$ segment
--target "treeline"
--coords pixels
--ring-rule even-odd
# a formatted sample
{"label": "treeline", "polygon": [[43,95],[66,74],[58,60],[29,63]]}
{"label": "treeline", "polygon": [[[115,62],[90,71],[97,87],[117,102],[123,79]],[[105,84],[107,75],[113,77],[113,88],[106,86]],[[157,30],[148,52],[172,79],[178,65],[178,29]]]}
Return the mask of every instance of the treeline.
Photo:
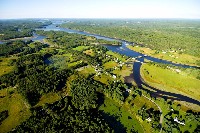
{"label": "treeline", "polygon": [[16,67],[15,71],[12,72],[8,74],[4,75],[0,78],[0,83],[7,87],[12,86],[17,86],[17,90],[28,100],[31,105],[35,105],[43,94],[54,91],[58,91],[62,89],[62,87],[64,87],[66,79],[70,72],[70,70],[54,70],[56,69],[50,67],[44,63],[45,58],[47,58],[46,55],[34,54],[30,54],[32,55],[22,56],[21,58],[17,59],[15,63],[14,64]]}
{"label": "treeline", "polygon": [[2,120],[3,122],[9,115],[8,114],[8,110],[3,110],[5,111],[0,112],[0,125],[2,124]]}
{"label": "treeline", "polygon": [[110,36],[108,37],[123,39],[131,42],[135,42],[137,44],[142,44],[142,46],[148,47],[155,50],[163,50],[167,51],[174,50],[178,51],[180,53],[184,53],[200,57],[200,50],[199,52],[200,40],[199,35],[200,33],[198,29],[200,27],[199,22],[200,21],[184,20],[98,20],[88,20],[86,21],[76,20],[72,22],[74,23],[67,23],[62,25],[62,27],[66,27],[68,28],[80,30],[105,36]]}
{"label": "treeline", "polygon": [[36,29],[34,28],[41,28],[50,24],[52,23],[49,21],[42,22],[31,20],[1,20],[0,23],[0,40],[6,40],[11,39],[24,37],[28,37],[32,36],[32,32]]}
{"label": "treeline", "polygon": [[27,121],[23,123],[14,130],[11,132],[21,132],[19,133],[28,132],[36,132],[40,133],[45,132],[65,132],[69,133],[82,132],[113,132],[113,131],[103,119],[99,112],[95,109],[91,110],[81,110],[75,106],[73,105],[75,104],[70,97],[65,97],[59,101],[52,104],[46,104],[45,106],[32,109],[32,114],[33,114]]}
{"label": "treeline", "polygon": [[[45,44],[43,44],[39,42],[33,42],[30,40],[25,42],[20,40],[16,40],[18,41],[11,41],[4,44],[1,44],[0,47],[0,56],[7,56],[15,54],[19,54],[17,55],[22,54],[22,55],[26,54],[29,54],[37,52],[41,50],[43,48],[48,46]],[[28,46],[29,44],[34,45],[34,47],[30,47]]]}
{"label": "treeline", "polygon": [[51,44],[55,45],[56,46],[64,46],[68,48],[73,48],[77,46],[83,45],[94,44],[101,44],[116,45],[120,45],[122,44],[118,41],[111,41],[100,39],[98,39],[94,37],[89,37],[85,35],[75,34],[76,33],[71,34],[73,33],[68,33],[61,31],[47,31],[49,32],[45,31],[39,30],[35,32],[38,34],[47,36],[46,40]]}

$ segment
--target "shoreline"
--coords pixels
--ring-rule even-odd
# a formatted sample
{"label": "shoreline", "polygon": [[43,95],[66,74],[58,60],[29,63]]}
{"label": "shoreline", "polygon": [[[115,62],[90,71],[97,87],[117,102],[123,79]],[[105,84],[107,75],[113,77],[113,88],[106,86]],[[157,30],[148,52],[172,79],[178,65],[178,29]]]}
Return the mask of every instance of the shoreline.
{"label": "shoreline", "polygon": [[18,38],[14,38],[6,40],[0,40],[0,42],[15,41],[16,40],[27,40],[35,37],[33,36],[29,36],[31,37],[24,37]]}
{"label": "shoreline", "polygon": [[143,53],[139,51],[132,49],[128,47],[127,48],[133,51],[137,52],[141,54],[147,55],[147,56],[156,58],[161,60],[165,60],[176,64],[187,65],[193,67],[195,67],[200,68],[200,66],[199,66],[195,64],[190,64],[181,62],[177,62],[163,58],[157,57],[159,56],[154,56],[151,54]]}

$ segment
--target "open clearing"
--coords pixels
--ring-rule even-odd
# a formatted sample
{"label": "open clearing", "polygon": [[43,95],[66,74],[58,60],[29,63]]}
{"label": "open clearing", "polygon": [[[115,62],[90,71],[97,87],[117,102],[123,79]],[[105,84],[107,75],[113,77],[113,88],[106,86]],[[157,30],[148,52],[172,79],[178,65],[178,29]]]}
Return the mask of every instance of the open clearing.
{"label": "open clearing", "polygon": [[11,57],[9,58],[0,58],[0,69],[1,67],[0,72],[0,76],[1,76],[10,72],[14,69],[14,66],[10,65],[10,61],[13,59],[16,59],[16,57]]}
{"label": "open clearing", "polygon": [[0,112],[7,110],[8,110],[8,114],[9,116],[4,120],[0,126],[0,133],[8,132],[10,131],[21,123],[27,119],[31,116],[31,113],[29,109],[29,105],[23,98],[23,97],[12,88],[5,88],[7,89],[0,90],[0,97],[1,95],[0,102]]}
{"label": "open clearing", "polygon": [[141,75],[145,81],[146,82],[151,85],[159,89],[161,89],[165,91],[180,94],[182,94],[198,100],[200,100],[200,89],[199,91],[200,80],[190,75],[187,75],[183,70],[183,72],[177,69],[174,70],[170,69],[165,69],[160,67],[156,65],[151,64],[143,64],[141,68]]}
{"label": "open clearing", "polygon": [[142,133],[143,131],[143,130],[138,121],[138,120],[127,111],[126,110],[124,107],[122,107],[116,103],[112,100],[106,97],[105,97],[104,101],[104,105],[103,103],[99,108],[99,110],[102,110],[109,115],[114,117],[118,120],[116,121],[120,121],[126,129],[127,132],[131,132],[131,129],[135,129],[133,130],[140,132],[138,133]]}

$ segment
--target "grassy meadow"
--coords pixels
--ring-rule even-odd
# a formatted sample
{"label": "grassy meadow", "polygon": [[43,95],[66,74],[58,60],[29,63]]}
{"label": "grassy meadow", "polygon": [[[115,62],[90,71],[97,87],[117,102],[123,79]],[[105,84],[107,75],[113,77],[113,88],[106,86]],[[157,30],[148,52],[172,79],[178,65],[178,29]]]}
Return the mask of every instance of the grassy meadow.
{"label": "grassy meadow", "polygon": [[190,75],[183,71],[178,69],[171,68],[169,67],[168,69],[162,68],[157,65],[151,64],[143,64],[141,68],[141,74],[144,80],[149,84],[159,89],[169,92],[185,95],[195,99],[200,100],[200,92],[199,88],[200,80],[190,74]]}
{"label": "grassy meadow", "polygon": [[126,46],[130,49],[147,55],[162,59],[174,62],[174,63],[178,63],[192,65],[199,65],[197,64],[200,60],[200,58],[198,57],[197,57],[190,55],[182,53],[180,53],[173,51],[161,51],[151,50],[153,49],[138,46],[134,46],[128,45],[130,46]]}
{"label": "grassy meadow", "polygon": [[31,116],[31,113],[29,109],[30,107],[27,101],[13,88],[5,88],[7,89],[0,90],[0,97],[1,95],[0,102],[0,112],[7,110],[8,110],[8,117],[4,120],[0,126],[0,133],[3,133],[8,132],[15,128],[15,127],[19,125]]}

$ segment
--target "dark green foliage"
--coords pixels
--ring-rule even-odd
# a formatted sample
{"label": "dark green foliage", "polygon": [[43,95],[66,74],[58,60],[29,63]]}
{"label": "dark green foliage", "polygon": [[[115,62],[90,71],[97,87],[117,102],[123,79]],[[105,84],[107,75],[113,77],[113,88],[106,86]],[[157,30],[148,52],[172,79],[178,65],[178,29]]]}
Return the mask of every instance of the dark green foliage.
{"label": "dark green foliage", "polygon": [[157,20],[136,19],[122,20],[111,19],[109,20],[76,20],[72,23],[68,23],[61,25],[64,27],[75,29],[105,36],[108,36],[113,38],[117,38],[133,42],[142,46],[148,47],[152,49],[159,50],[177,50],[181,53],[185,53],[199,57],[200,55],[199,46],[200,48],[200,40],[199,35],[200,33],[198,29],[200,26],[199,20]]}
{"label": "dark green foliage", "polygon": [[68,133],[87,132],[110,132],[112,131],[104,121],[101,117],[97,110],[90,111],[88,110],[79,110],[74,108],[71,104],[71,100],[67,97],[66,97],[61,100],[50,105],[47,105],[43,107],[38,107],[32,110],[32,114],[33,114],[27,121],[23,123],[19,126],[13,131],[11,132],[21,132],[19,133],[26,132],[36,132],[40,133],[45,132],[64,132]]}
{"label": "dark green foliage", "polygon": [[61,90],[62,87],[64,87],[66,79],[69,72],[68,70],[57,70],[50,67],[44,64],[44,58],[45,56],[37,54],[31,54],[33,55],[23,56],[16,61],[16,70],[13,72],[5,75],[1,77],[1,83],[4,83],[7,87],[12,86],[18,85],[18,91],[26,97],[31,105],[35,105],[38,101],[41,95],[52,91],[57,91]]}
{"label": "dark green foliage", "polygon": [[76,108],[81,110],[85,109],[96,108],[97,106],[97,102],[96,104],[97,98],[96,89],[97,87],[90,82],[91,81],[86,79],[82,76],[83,77],[79,76],[78,76],[78,78],[77,79],[72,81],[71,86],[72,103]]}
{"label": "dark green foliage", "polygon": [[149,118],[150,118],[152,122],[151,121],[151,126],[155,129],[160,130],[159,126],[160,116],[160,111],[159,110],[155,110],[152,108],[147,108],[146,104],[145,106],[144,104],[139,111],[138,109],[138,115],[140,115],[143,121],[144,121]]}
{"label": "dark green foliage", "polygon": [[0,23],[0,31],[1,35],[0,36],[0,40],[6,40],[11,39],[24,37],[28,37],[32,36],[32,32],[36,29],[34,28],[40,28],[47,25],[51,24],[52,23],[47,21],[45,22],[44,23],[31,20],[14,20],[16,21],[10,20],[1,20]]}
{"label": "dark green foliage", "polygon": [[5,55],[9,55],[21,52],[22,50],[23,52],[23,47],[27,46],[26,45],[23,41],[16,41],[12,43],[11,41],[11,43],[3,44],[0,45],[0,56]]}
{"label": "dark green foliage", "polygon": [[0,124],[1,126],[1,122],[7,118],[8,116],[8,110],[7,110],[0,112]]}
{"label": "dark green foliage", "polygon": [[[47,47],[48,45],[40,43],[41,42],[35,42],[33,43],[30,41],[25,42],[20,40],[16,40],[18,41],[7,42],[6,44],[1,44],[0,47],[0,56],[7,56],[15,54],[18,54],[18,56],[23,55],[34,53],[39,51],[43,48]],[[27,45],[29,44],[31,43],[36,47],[32,48]]]}
{"label": "dark green foliage", "polygon": [[108,85],[104,90],[105,93],[109,95],[110,98],[111,96],[111,98],[122,102],[123,101],[125,100],[125,92],[126,88],[129,88],[125,85],[127,84],[125,84],[120,81],[118,82],[113,82]]}

